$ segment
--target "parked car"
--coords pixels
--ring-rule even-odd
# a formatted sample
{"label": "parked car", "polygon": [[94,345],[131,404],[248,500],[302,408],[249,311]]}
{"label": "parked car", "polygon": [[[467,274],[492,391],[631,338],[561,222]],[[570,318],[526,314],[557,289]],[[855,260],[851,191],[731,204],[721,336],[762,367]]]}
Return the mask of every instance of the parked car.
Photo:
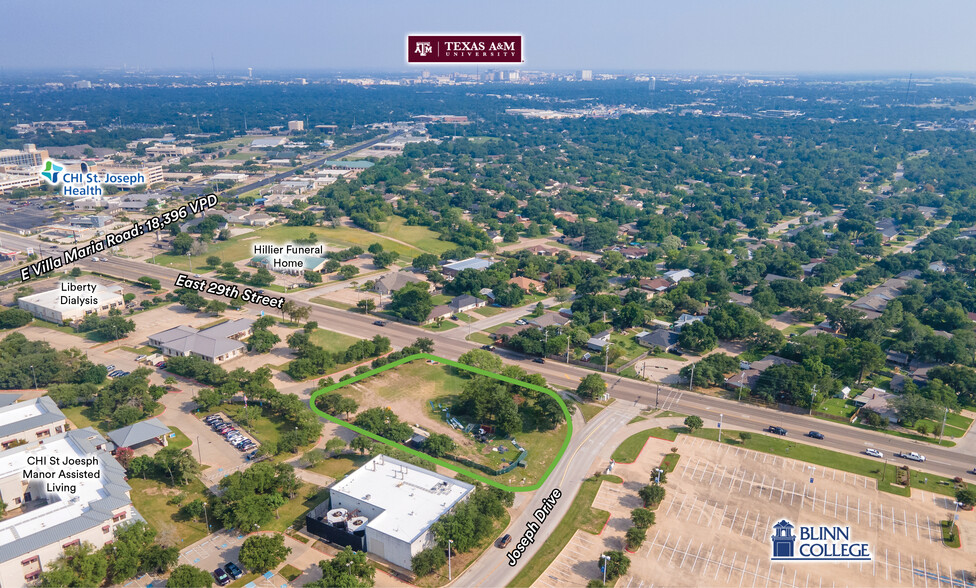
{"label": "parked car", "polygon": [[121,377],[129,375],[131,372],[126,371],[122,371],[119,375],[118,377]]}
{"label": "parked car", "polygon": [[872,448],[869,448],[865,449],[865,454],[875,457],[879,458],[883,458],[884,454],[880,451],[876,449]]}
{"label": "parked car", "polygon": [[216,414],[213,414],[203,418],[204,422],[208,423],[212,423],[218,420],[222,420],[220,416]]}
{"label": "parked car", "polygon": [[539,357],[535,358],[532,361],[536,363],[543,364],[545,363],[545,359],[543,358],[537,358]]}
{"label": "parked car", "polygon": [[257,455],[257,450],[255,450],[245,456],[247,460],[253,460]]}
{"label": "parked car", "polygon": [[522,325],[526,325],[527,323],[528,322],[523,319],[517,319],[515,322],[515,324],[520,326]]}
{"label": "parked car", "polygon": [[494,345],[483,345],[481,348],[481,349],[489,351],[494,351],[495,347]]}
{"label": "parked car", "polygon": [[781,427],[777,426],[769,426],[768,429],[769,432],[775,434],[785,436],[787,435],[787,430]]}
{"label": "parked car", "polygon": [[137,363],[138,362],[140,362],[146,359],[147,357],[147,355],[141,355],[136,358]]}
{"label": "parked car", "polygon": [[815,439],[821,440],[825,439],[823,434],[816,431],[811,431],[806,435],[809,437]]}
{"label": "parked car", "polygon": [[160,361],[155,364],[155,367],[159,368],[163,368],[166,365],[164,361]]}
{"label": "parked car", "polygon": [[373,322],[373,325],[380,326],[386,326],[387,322],[388,321],[381,320],[377,320]]}
{"label": "parked car", "polygon": [[114,365],[108,365],[110,366],[106,366],[107,371],[110,372],[114,371],[116,368],[116,366]]}
{"label": "parked car", "polygon": [[498,548],[505,548],[511,541],[511,534],[506,534],[498,540],[497,545]]}
{"label": "parked car", "polygon": [[227,572],[233,579],[237,579],[243,576],[243,571],[237,565],[232,562],[228,562],[224,567]]}
{"label": "parked car", "polygon": [[213,575],[216,581],[219,586],[225,586],[231,582],[231,578],[222,568],[218,568],[214,570]]}

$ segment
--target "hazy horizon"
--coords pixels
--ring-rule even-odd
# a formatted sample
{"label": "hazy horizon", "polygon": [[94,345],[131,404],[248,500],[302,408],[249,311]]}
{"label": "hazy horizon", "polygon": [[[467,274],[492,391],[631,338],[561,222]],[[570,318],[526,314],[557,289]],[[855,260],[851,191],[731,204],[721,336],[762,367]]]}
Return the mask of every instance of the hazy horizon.
{"label": "hazy horizon", "polygon": [[[404,62],[404,38],[408,33],[495,32],[523,34],[526,63],[498,69],[627,71],[669,74],[878,75],[914,73],[975,74],[976,36],[968,29],[976,19],[976,3],[955,0],[929,5],[900,0],[826,1],[802,6],[770,0],[731,1],[701,0],[678,6],[626,0],[595,6],[580,0],[529,3],[506,0],[477,5],[437,0],[402,2],[382,0],[354,4],[305,0],[268,3],[255,0],[199,2],[135,3],[119,0],[66,4],[45,0],[11,0],[4,8],[8,23],[38,23],[34,26],[9,26],[0,40],[0,66],[9,71],[146,70],[162,73],[195,72],[234,75],[250,67],[259,72],[397,72],[421,70]],[[423,69],[474,71],[474,67],[428,66]]]}

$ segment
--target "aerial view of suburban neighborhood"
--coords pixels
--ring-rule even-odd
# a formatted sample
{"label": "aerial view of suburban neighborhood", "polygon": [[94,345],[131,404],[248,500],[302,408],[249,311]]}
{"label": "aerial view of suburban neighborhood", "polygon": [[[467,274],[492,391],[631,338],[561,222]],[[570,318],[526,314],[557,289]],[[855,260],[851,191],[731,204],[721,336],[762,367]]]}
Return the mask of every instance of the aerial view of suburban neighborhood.
{"label": "aerial view of suburban neighborhood", "polygon": [[66,3],[10,0],[0,41],[0,587],[211,588],[446,588],[863,587],[976,588],[976,63],[976,5],[962,1],[657,3],[374,1]]}

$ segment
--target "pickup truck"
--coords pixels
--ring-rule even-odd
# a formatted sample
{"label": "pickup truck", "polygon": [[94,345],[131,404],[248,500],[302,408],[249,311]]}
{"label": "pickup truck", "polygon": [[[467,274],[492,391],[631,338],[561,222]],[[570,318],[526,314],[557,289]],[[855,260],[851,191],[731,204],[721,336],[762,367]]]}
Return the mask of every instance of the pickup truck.
{"label": "pickup truck", "polygon": [[903,452],[901,453],[896,453],[895,456],[906,459],[919,462],[923,462],[927,459],[922,455],[915,452]]}

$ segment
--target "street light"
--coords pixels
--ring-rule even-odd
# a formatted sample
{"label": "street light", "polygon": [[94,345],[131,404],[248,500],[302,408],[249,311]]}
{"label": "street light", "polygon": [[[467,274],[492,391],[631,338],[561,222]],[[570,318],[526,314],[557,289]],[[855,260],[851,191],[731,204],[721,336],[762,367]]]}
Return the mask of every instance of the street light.
{"label": "street light", "polygon": [[721,430],[723,415],[721,412],[718,424],[718,442],[721,443]]}
{"label": "street light", "polygon": [[610,558],[610,556],[603,554],[601,558],[604,562],[602,567],[603,569],[603,584],[606,585],[606,572]]}
{"label": "street light", "polygon": [[452,579],[451,556],[452,546],[453,540],[449,539],[448,541],[449,545],[448,551],[449,571],[449,581],[453,580]]}
{"label": "street light", "polygon": [[33,364],[29,367],[31,368],[34,384],[34,389],[37,389],[37,383],[36,374]]}

